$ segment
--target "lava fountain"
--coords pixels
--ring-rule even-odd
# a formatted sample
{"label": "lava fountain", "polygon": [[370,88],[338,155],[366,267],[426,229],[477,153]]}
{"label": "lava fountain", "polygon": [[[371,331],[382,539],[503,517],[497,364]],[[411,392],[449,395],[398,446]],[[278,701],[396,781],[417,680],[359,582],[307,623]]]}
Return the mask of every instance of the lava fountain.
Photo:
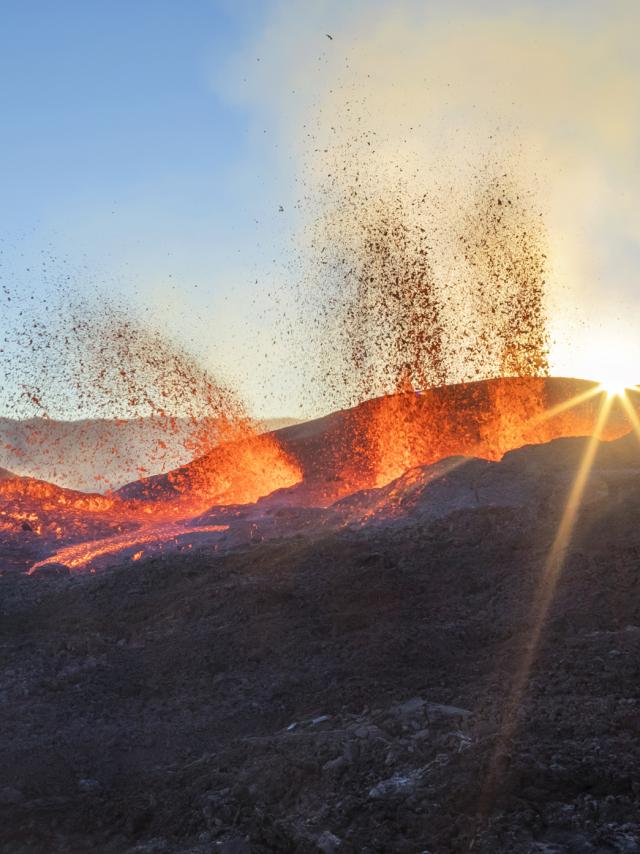
{"label": "lava fountain", "polygon": [[[37,380],[47,374],[68,408],[74,403],[100,415],[146,417],[169,436],[189,425],[182,444],[191,461],[168,472],[141,477],[102,496],[90,496],[33,481],[11,478],[0,483],[0,533],[9,538],[19,529],[37,557],[30,560],[34,572],[53,561],[77,569],[200,541],[216,546],[240,526],[250,540],[268,507],[324,508],[352,493],[385,485],[410,469],[453,456],[497,459],[514,448],[563,436],[592,435],[596,425],[603,438],[616,438],[637,425],[637,399],[630,393],[608,405],[605,424],[600,416],[604,391],[595,383],[548,377],[546,232],[531,197],[502,169],[483,170],[457,218],[434,226],[432,199],[404,179],[382,189],[358,164],[355,170],[335,169],[314,232],[321,246],[318,276],[311,300],[303,301],[322,336],[317,358],[324,375],[325,402],[345,393],[352,405],[320,420],[261,435],[236,394],[215,380],[196,360],[110,302],[74,303],[63,312],[63,321],[31,329],[31,382],[23,382],[24,395],[42,415],[54,404]],[[446,243],[458,265],[445,281],[433,241]]]}
{"label": "lava fountain", "polygon": [[[409,469],[451,457],[500,459],[508,450],[561,437],[591,435],[598,424],[601,439],[615,439],[640,425],[640,396],[632,391],[614,399],[597,384],[568,379],[529,377],[487,380],[377,398],[328,417],[260,435],[251,433],[248,425],[230,431],[231,438],[176,471],[137,481],[109,495],[90,495],[23,478],[9,478],[0,482],[0,536],[38,544],[40,555],[30,561],[32,573],[54,562],[79,571],[138,559],[144,555],[199,545],[217,549],[233,532],[242,531],[241,542],[251,542],[253,529],[260,530],[266,514],[284,505],[300,508],[325,508],[348,495],[388,483]],[[609,400],[605,422],[600,415],[604,398]]]}
{"label": "lava fountain", "polygon": [[[99,416],[119,415],[146,420],[152,426],[158,449],[158,468],[162,469],[165,441],[158,437],[180,435],[184,454],[194,461],[186,468],[173,470],[167,477],[171,488],[158,492],[152,476],[136,480],[135,486],[119,493],[112,489],[103,495],[89,495],[30,478],[6,477],[0,484],[0,535],[6,539],[17,529],[42,558],[34,563],[35,569],[54,559],[74,568],[84,567],[107,553],[126,553],[129,549],[178,539],[188,533],[219,533],[225,526],[193,526],[188,521],[214,505],[250,504],[272,491],[294,485],[302,476],[296,462],[281,448],[275,436],[261,433],[235,392],[218,382],[190,356],[160,334],[131,319],[123,309],[106,301],[66,305],[62,319],[31,330],[33,345],[30,351],[32,383],[23,383],[25,395],[39,414],[46,416],[50,408],[70,408],[73,403]],[[92,432],[75,449],[77,458],[92,461]],[[54,446],[48,451],[64,480],[64,455]],[[40,388],[34,380],[45,374],[52,380],[47,389]],[[98,482],[104,487],[105,479],[96,472]]]}

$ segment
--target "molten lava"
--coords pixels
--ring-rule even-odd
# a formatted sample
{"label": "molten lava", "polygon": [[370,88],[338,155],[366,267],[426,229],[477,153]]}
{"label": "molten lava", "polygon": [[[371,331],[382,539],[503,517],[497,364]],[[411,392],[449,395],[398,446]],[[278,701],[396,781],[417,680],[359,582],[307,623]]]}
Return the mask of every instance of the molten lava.
{"label": "molten lava", "polygon": [[[314,432],[309,424],[286,428],[277,434],[285,450],[297,459],[303,470],[305,501],[325,506],[354,491],[385,485],[414,466],[430,464],[447,457],[461,455],[498,460],[508,451],[526,444],[544,443],[559,437],[592,435],[597,422],[600,405],[605,394],[597,384],[579,380],[536,377],[498,379],[444,386],[420,392],[406,392],[373,399],[342,413],[318,420]],[[613,404],[602,433],[603,440],[617,438],[632,430],[631,420],[621,403]],[[640,395],[628,394],[626,400],[637,410],[640,403]]]}
{"label": "molten lava", "polygon": [[226,525],[189,524],[190,518],[214,506],[252,503],[262,496],[281,488],[293,486],[301,477],[300,469],[282,450],[273,436],[252,434],[247,424],[233,430],[235,441],[230,441],[195,461],[191,465],[168,475],[169,489],[160,493],[151,481],[136,482],[136,496],[84,494],[27,478],[11,478],[0,482],[0,533],[6,535],[17,531],[37,537],[49,556],[34,563],[31,572],[53,561],[75,569],[93,565],[98,559],[117,554],[120,559],[137,553],[141,557],[140,546],[173,542],[188,535],[217,534],[226,530]]}
{"label": "molten lava", "polygon": [[[562,404],[571,398],[570,382],[559,388],[540,377],[522,377],[440,387],[424,393],[408,392],[373,400],[362,415],[361,431],[372,485],[383,486],[413,467],[454,455],[477,456],[496,461],[508,451],[526,444],[538,444],[563,436],[592,435],[603,395],[594,387],[592,396],[587,389],[571,408],[563,409]],[[624,412],[619,408],[607,421],[603,438],[615,439],[632,429]]]}
{"label": "molten lava", "polygon": [[[84,494],[22,477],[0,480],[0,536],[17,538],[41,549],[40,559],[32,560],[32,573],[48,563],[61,563],[72,569],[92,568],[124,560],[135,561],[150,553],[199,543],[217,548],[231,525],[243,532],[244,542],[254,542],[264,508],[286,504],[301,508],[326,507],[349,494],[388,484],[408,470],[454,456],[474,456],[497,461],[506,452],[530,443],[543,443],[559,437],[592,435],[596,429],[602,439],[615,439],[630,431],[640,411],[640,395],[630,392],[618,401],[612,399],[605,423],[598,419],[606,392],[596,384],[574,380],[532,377],[503,379],[448,386],[378,398],[326,418],[261,435],[252,433],[249,424],[228,424],[227,441],[174,472],[138,481],[108,495]],[[274,492],[275,504],[260,500]]]}
{"label": "molten lava", "polygon": [[[228,530],[228,525],[190,526],[177,523],[161,523],[142,527],[133,533],[121,534],[99,540],[86,542],[64,548],[55,553],[55,561],[75,570],[92,564],[101,557],[118,554],[120,560],[128,557],[134,562],[142,558],[145,552],[140,546],[153,545],[158,548],[170,542],[176,543],[179,539],[195,533],[200,534],[220,533]],[[51,557],[34,564],[29,571],[31,575],[43,566],[53,562]]]}

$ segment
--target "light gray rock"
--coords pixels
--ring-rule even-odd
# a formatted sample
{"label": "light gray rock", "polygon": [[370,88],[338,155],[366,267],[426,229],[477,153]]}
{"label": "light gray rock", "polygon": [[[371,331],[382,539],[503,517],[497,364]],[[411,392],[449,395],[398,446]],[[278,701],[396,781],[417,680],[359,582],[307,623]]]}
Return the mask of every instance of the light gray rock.
{"label": "light gray rock", "polygon": [[398,772],[386,779],[381,781],[369,790],[369,798],[376,800],[380,800],[391,799],[396,797],[407,796],[414,792],[422,776],[422,772],[419,768],[405,772]]}
{"label": "light gray rock", "polygon": [[427,703],[426,710],[429,720],[433,721],[440,719],[465,719],[471,716],[472,711],[458,707],[447,705]]}
{"label": "light gray rock", "polygon": [[397,710],[400,715],[407,718],[414,717],[422,712],[427,703],[423,698],[415,697],[406,701],[398,706]]}
{"label": "light gray rock", "polygon": [[342,840],[326,829],[318,838],[316,842],[319,851],[323,854],[333,854],[341,848]]}

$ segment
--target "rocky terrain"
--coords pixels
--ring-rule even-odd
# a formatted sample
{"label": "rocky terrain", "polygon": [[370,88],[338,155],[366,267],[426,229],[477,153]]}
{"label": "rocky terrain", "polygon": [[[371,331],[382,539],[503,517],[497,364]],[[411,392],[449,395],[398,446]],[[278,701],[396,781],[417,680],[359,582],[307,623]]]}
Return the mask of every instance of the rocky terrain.
{"label": "rocky terrain", "polygon": [[325,509],[291,507],[286,494],[265,499],[254,521],[239,518],[224,544],[194,543],[188,550],[163,552],[93,574],[28,576],[13,570],[0,577],[0,742],[0,850],[19,854],[99,851],[108,854],[243,852],[513,852],[517,854],[633,854],[640,851],[640,596],[640,448],[634,434],[599,446],[538,639],[534,607],[575,474],[590,440],[570,437],[509,452],[501,462],[454,459],[415,468],[385,487],[364,490]]}

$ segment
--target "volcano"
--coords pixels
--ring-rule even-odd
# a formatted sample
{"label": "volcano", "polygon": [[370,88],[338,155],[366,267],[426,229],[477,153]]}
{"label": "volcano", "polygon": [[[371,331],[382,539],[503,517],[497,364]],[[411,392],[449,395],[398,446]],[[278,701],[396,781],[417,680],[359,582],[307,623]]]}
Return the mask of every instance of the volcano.
{"label": "volcano", "polygon": [[[0,757],[0,848],[17,854],[71,851],[256,852],[587,852],[640,850],[638,751],[640,622],[637,588],[640,461],[636,395],[610,396],[593,383],[549,378],[497,380],[375,399],[348,410],[220,448],[170,473],[134,482],[109,495],[87,494],[10,474],[0,482],[3,572],[0,578],[3,722]],[[213,483],[222,501],[197,500],[192,493]],[[251,464],[246,471],[230,472],[229,460]],[[223,500],[252,493],[250,502]]]}
{"label": "volcano", "polygon": [[[272,434],[280,446],[301,468],[301,481],[288,492],[292,501],[315,506],[327,506],[336,500],[358,490],[384,485],[414,466],[429,464],[450,456],[475,456],[496,460],[508,451],[526,444],[546,442],[558,437],[590,435],[595,427],[604,392],[594,383],[575,379],[531,377],[498,379],[438,387],[421,392],[414,391],[373,399],[347,410],[278,430]],[[175,471],[134,482],[121,488],[117,494],[126,499],[160,500],[176,493],[184,484],[196,479],[204,461],[198,460]],[[618,405],[611,408],[601,438],[616,438],[631,430],[628,413]],[[216,448],[209,456],[205,464],[215,469],[228,450]]]}
{"label": "volcano", "polygon": [[[385,487],[409,471],[455,457],[496,461],[513,449],[562,437],[598,435],[607,441],[629,433],[637,416],[635,396],[630,393],[623,399],[611,398],[594,383],[562,378],[511,378],[440,387],[421,392],[412,391],[367,401],[353,408],[264,434],[241,432],[238,438],[215,446],[208,454],[170,472],[134,481],[107,495],[81,493],[28,478],[10,478],[0,484],[2,533],[19,568],[37,570],[48,563],[63,564],[75,569],[93,569],[154,551],[207,543],[218,548],[234,547],[257,538],[293,534],[298,526],[345,524],[331,509],[351,495],[356,506],[358,494]],[[598,423],[605,401],[608,416]],[[19,559],[21,542],[25,546],[23,562]]]}

